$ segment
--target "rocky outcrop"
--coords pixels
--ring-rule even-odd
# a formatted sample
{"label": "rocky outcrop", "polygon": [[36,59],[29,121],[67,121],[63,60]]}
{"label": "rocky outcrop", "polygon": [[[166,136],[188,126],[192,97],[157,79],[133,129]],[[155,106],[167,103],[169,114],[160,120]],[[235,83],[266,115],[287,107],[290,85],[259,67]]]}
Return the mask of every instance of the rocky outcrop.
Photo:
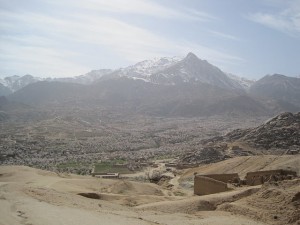
{"label": "rocky outcrop", "polygon": [[287,153],[300,154],[300,112],[294,114],[289,112],[285,112],[267,121],[258,127],[245,129],[236,129],[223,136],[219,136],[209,139],[202,140],[201,143],[203,147],[196,151],[185,155],[181,159],[182,162],[187,163],[193,163],[204,164],[216,162],[235,156],[243,156],[261,154],[261,153],[268,154],[283,154]]}
{"label": "rocky outcrop", "polygon": [[225,151],[227,146],[223,145],[219,145],[215,146],[207,146],[202,148],[183,157],[181,160],[182,163],[197,164],[205,164],[217,162],[223,160],[225,156]]}
{"label": "rocky outcrop", "polygon": [[286,149],[295,147],[299,148],[300,144],[300,112],[294,114],[287,112],[279,115],[271,119],[265,123],[255,128],[244,130],[235,130],[229,133],[224,137],[224,141],[229,142],[237,141],[245,142],[253,147],[266,149],[273,148],[279,148]]}

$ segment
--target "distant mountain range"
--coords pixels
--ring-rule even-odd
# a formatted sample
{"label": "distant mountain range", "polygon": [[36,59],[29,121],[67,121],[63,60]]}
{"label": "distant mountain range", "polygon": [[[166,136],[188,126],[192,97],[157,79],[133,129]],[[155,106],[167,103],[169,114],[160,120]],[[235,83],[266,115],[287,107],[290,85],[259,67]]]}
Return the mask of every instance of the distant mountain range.
{"label": "distant mountain range", "polygon": [[113,109],[125,113],[140,113],[158,116],[204,116],[225,114],[254,116],[261,115],[274,115],[283,111],[300,111],[300,79],[279,75],[269,75],[255,82],[230,74],[225,73],[215,66],[199,58],[191,52],[186,57],[182,59],[175,57],[142,61],[132,66],[115,70],[95,70],[80,76],[69,78],[51,78],[43,79],[34,77],[30,75],[7,77],[0,81],[0,95],[6,95],[8,100],[35,106],[45,106],[54,105],[62,107],[70,106]]}
{"label": "distant mountain range", "polygon": [[[21,77],[16,75],[8,77],[3,78],[5,79],[0,79],[0,88],[2,87],[6,88],[6,93],[12,93],[28,85],[29,84],[44,80],[41,78],[34,77],[28,74]],[[0,94],[5,95],[5,92],[4,94],[0,92]]]}
{"label": "distant mountain range", "polygon": [[30,84],[35,83],[40,81],[59,82],[72,83],[85,84],[87,85],[92,83],[103,76],[103,75],[108,74],[112,72],[112,70],[106,69],[102,69],[100,70],[94,70],[84,75],[77,76],[73,77],[57,78],[45,78],[35,77],[31,75],[27,74],[28,75],[21,76],[13,75],[15,76],[6,77],[3,79],[0,78],[0,96],[3,95],[7,95],[17,91]]}
{"label": "distant mountain range", "polygon": [[197,56],[190,52],[185,58],[174,57],[170,58],[166,57],[143,61],[128,67],[115,70],[106,69],[94,70],[84,75],[62,78],[47,78],[33,77],[32,75],[4,77],[6,78],[0,80],[0,88],[7,88],[0,93],[0,94],[5,95],[12,93],[28,85],[29,84],[41,81],[52,81],[82,84],[88,85],[98,80],[117,79],[115,78],[126,77],[136,80],[138,79],[156,84],[173,85],[184,82],[198,82],[205,83],[225,88],[236,89],[242,89],[249,86],[254,82],[243,78],[232,75],[227,75],[218,68],[210,64],[205,60],[200,60]]}

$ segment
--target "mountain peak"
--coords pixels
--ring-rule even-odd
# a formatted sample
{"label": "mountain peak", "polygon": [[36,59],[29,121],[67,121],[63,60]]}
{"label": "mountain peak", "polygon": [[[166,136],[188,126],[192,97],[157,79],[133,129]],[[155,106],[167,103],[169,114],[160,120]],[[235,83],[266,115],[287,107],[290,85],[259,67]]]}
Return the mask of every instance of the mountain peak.
{"label": "mountain peak", "polygon": [[199,59],[194,53],[190,52],[189,52],[186,57],[186,59],[190,59],[195,60],[195,59],[199,60]]}
{"label": "mountain peak", "polygon": [[272,81],[281,80],[285,80],[293,77],[288,77],[284,75],[280,74],[273,74],[271,75],[267,75],[260,79],[260,81]]}
{"label": "mountain peak", "polygon": [[278,77],[285,78],[287,76],[280,74],[274,74],[270,76],[273,77]]}

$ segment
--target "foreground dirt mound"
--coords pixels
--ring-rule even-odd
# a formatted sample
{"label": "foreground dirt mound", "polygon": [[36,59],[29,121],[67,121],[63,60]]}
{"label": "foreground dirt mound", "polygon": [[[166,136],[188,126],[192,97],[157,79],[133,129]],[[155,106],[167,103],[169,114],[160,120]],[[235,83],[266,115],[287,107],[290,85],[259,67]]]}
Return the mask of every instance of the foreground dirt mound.
{"label": "foreground dirt mound", "polygon": [[217,209],[217,206],[226,202],[233,202],[250,195],[258,191],[259,187],[248,187],[250,188],[239,190],[214,194],[203,196],[194,196],[192,197],[174,201],[164,201],[146,204],[135,207],[138,209],[148,210],[169,213],[186,213],[190,214],[195,213],[201,211],[213,211]]}
{"label": "foreground dirt mound", "polygon": [[267,183],[256,193],[248,197],[232,203],[225,204],[219,207],[219,210],[223,210],[238,214],[246,215],[258,220],[266,222],[269,224],[300,224],[300,179],[295,179],[297,180],[281,181],[282,182]]}
{"label": "foreground dirt mound", "polygon": [[[103,225],[120,224],[125,225],[153,225],[157,224],[172,225],[180,225],[185,224],[196,225],[200,224],[229,225],[253,224],[262,225],[266,224],[243,216],[223,211],[214,211],[218,206],[227,202],[233,202],[254,193],[260,187],[250,187],[250,188],[207,196],[190,196],[186,197],[180,196],[170,196],[159,186],[154,184],[133,182],[127,181],[92,178],[84,176],[55,174],[50,172],[38,170],[31,168],[19,166],[0,166],[0,225],[31,224],[56,225],[58,224],[71,225],[97,225],[100,223]],[[124,192],[118,194],[112,192]],[[295,200],[300,196],[296,195]]]}

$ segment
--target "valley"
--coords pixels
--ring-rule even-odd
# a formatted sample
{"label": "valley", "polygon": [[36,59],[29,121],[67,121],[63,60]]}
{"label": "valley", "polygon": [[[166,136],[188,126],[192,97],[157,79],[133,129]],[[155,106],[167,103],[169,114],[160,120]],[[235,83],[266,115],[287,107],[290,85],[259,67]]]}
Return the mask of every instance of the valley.
{"label": "valley", "polygon": [[27,165],[39,168],[63,172],[70,172],[84,174],[88,174],[93,167],[94,163],[116,159],[121,159],[126,161],[134,166],[138,167],[140,162],[145,162],[161,158],[174,158],[194,151],[202,147],[201,140],[224,134],[236,128],[245,128],[252,127],[257,125],[267,118],[263,117],[259,118],[250,118],[246,120],[237,120],[229,117],[187,118],[159,118],[143,116],[137,116],[130,118],[119,118],[110,114],[106,116],[102,114],[96,117],[87,118],[87,113],[81,116],[71,112],[64,116],[55,115],[55,112],[48,113],[42,113],[44,116],[48,114],[48,118],[38,119],[20,122],[20,116],[16,122],[14,120],[1,123],[2,128],[0,134],[1,164],[8,165]]}
{"label": "valley", "polygon": [[125,0],[61,0],[57,1],[45,0],[0,0],[0,225],[292,225],[300,225],[300,4],[300,0],[225,1],[215,0]]}
{"label": "valley", "polygon": [[[21,77],[15,76],[2,79],[0,102],[0,207],[1,224],[59,224],[61,220],[66,224],[122,224],[273,224],[299,224],[300,122],[299,79],[276,74],[267,76],[257,81],[252,81],[225,73],[215,66],[191,53],[184,58],[164,58],[143,61],[131,66],[114,70],[95,70],[83,75],[69,78],[42,79],[28,75]],[[196,175],[218,187],[222,186],[223,192],[199,196],[194,192]],[[236,175],[235,179],[225,182],[203,177],[211,175]],[[249,173],[266,171],[272,175],[256,177],[251,184],[244,178]],[[261,182],[254,186],[254,180]]]}

